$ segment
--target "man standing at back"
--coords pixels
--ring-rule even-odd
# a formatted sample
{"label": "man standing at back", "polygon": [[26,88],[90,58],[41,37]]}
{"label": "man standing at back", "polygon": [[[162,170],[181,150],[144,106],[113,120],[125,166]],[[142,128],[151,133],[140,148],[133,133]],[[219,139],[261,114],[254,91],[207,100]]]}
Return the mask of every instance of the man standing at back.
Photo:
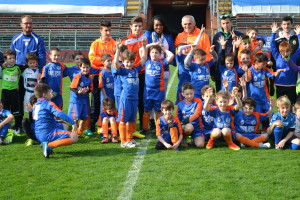
{"label": "man standing at back", "polygon": [[[101,35],[99,39],[97,39],[91,44],[90,49],[88,56],[92,66],[93,67],[99,70],[103,68],[103,64],[101,60],[101,56],[104,54],[109,54],[113,57],[114,56],[114,52],[115,42],[111,37],[111,22],[107,21],[103,21],[102,23],[101,21],[100,33]],[[97,87],[94,87],[93,91],[92,92],[91,107],[90,122],[90,130],[95,133],[95,125],[98,120],[100,113],[100,91],[102,90]],[[99,83],[99,75],[94,75],[93,80],[93,85],[98,87]]]}
{"label": "man standing at back", "polygon": [[[197,38],[200,33],[200,29],[196,27],[196,23],[194,17],[190,15],[187,15],[182,18],[182,24],[181,24],[184,30],[183,32],[178,34],[177,38],[176,36],[175,45],[177,48],[178,44],[183,43],[190,44],[190,45],[194,44]],[[210,60],[212,57],[210,53],[210,41],[208,35],[205,33],[203,33],[199,43],[198,46],[198,48],[200,48],[204,50],[207,54],[206,61]]]}
{"label": "man standing at back", "polygon": [[[11,43],[10,49],[15,52],[16,56],[16,65],[18,65],[21,71],[25,71],[26,59],[26,55],[31,52],[36,54],[38,59],[39,70],[40,74],[42,72],[42,68],[45,66],[46,62],[46,51],[44,42],[42,37],[33,32],[33,21],[31,16],[29,15],[25,15],[21,17],[21,21],[20,25],[22,29],[22,33],[20,33],[14,36]],[[19,82],[19,94],[20,110],[20,114],[23,119],[23,103],[25,92],[23,80],[23,78],[21,75]],[[19,130],[15,130],[15,133],[17,134],[21,131]]]}

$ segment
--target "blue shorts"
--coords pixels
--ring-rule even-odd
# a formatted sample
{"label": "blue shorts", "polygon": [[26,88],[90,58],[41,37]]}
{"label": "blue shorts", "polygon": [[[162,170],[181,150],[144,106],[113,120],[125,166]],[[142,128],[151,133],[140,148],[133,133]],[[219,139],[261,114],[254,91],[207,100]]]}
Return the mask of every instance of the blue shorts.
{"label": "blue shorts", "polygon": [[138,100],[128,99],[120,99],[120,105],[118,111],[118,120],[116,121],[125,122],[123,123],[131,122],[135,122],[136,120],[137,111],[138,107]]}
{"label": "blue shorts", "polygon": [[9,127],[10,129],[10,124],[5,124],[0,130],[0,136],[6,137],[6,136],[8,132]]}
{"label": "blue shorts", "polygon": [[120,100],[120,96],[115,96],[115,104],[117,110],[119,107]]}
{"label": "blue shorts", "polygon": [[63,105],[63,100],[61,95],[58,95],[54,97],[50,100],[55,103],[58,108],[62,109]]}
{"label": "blue shorts", "polygon": [[155,110],[153,111],[161,112],[161,104],[163,100],[164,99],[160,100],[146,99],[144,99],[144,110],[145,112],[149,112],[153,109]]}
{"label": "blue shorts", "polygon": [[269,101],[267,101],[263,103],[256,103],[255,112],[264,113],[268,112],[270,108]]}
{"label": "blue shorts", "polygon": [[205,141],[208,141],[210,139],[210,135],[212,131],[213,130],[204,129],[203,132],[205,139]]}
{"label": "blue shorts", "polygon": [[70,118],[72,118],[74,120],[84,120],[88,119],[89,114],[90,112],[89,113],[90,108],[89,110],[89,106],[88,104],[84,104],[70,103],[69,106],[68,114]]}
{"label": "blue shorts", "polygon": [[51,142],[59,140],[66,138],[70,138],[70,136],[71,132],[63,129],[56,128],[52,131],[51,131],[49,135],[47,135],[47,142]]}

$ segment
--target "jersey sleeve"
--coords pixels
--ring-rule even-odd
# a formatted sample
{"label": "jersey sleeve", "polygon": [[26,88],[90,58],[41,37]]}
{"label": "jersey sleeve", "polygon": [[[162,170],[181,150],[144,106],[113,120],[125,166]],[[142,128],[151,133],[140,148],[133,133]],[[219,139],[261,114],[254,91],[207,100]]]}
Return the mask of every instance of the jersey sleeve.
{"label": "jersey sleeve", "polygon": [[72,82],[71,83],[70,88],[75,89],[77,88],[80,81],[81,74],[76,74],[74,77]]}
{"label": "jersey sleeve", "polygon": [[97,42],[95,41],[91,44],[88,56],[90,61],[91,61],[92,66],[97,68],[101,68],[99,67],[102,66],[102,62],[100,57],[97,57],[96,50],[97,52]]}
{"label": "jersey sleeve", "polygon": [[[101,73],[100,72],[100,70],[93,67],[91,67],[90,70],[90,74],[93,75]],[[113,67],[112,68],[113,70]]]}
{"label": "jersey sleeve", "polygon": [[55,116],[67,122],[72,125],[76,124],[75,123],[73,119],[72,119],[67,115],[60,109],[54,104],[56,103],[50,102],[50,112]]}
{"label": "jersey sleeve", "polygon": [[43,67],[46,65],[46,51],[45,44],[42,38],[39,38],[37,53],[38,58],[39,72],[41,72]]}
{"label": "jersey sleeve", "polygon": [[200,117],[201,114],[202,116],[202,100],[198,99],[195,101],[197,102],[197,106],[195,111],[194,114],[189,117],[189,121],[191,122],[195,120]]}
{"label": "jersey sleeve", "polygon": [[160,122],[160,119],[157,119],[156,124],[156,136],[161,136]]}
{"label": "jersey sleeve", "polygon": [[275,78],[275,72],[274,72],[270,69],[266,67],[265,66],[266,76],[269,78]]}
{"label": "jersey sleeve", "polygon": [[103,71],[100,71],[99,76],[99,83],[98,88],[103,88],[103,78],[104,74]]}

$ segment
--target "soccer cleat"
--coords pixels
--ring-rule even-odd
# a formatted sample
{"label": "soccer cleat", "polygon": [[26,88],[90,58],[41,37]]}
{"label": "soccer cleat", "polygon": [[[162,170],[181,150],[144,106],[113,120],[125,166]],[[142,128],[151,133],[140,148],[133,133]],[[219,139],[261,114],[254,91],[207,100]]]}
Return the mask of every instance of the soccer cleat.
{"label": "soccer cleat", "polygon": [[13,139],[14,135],[14,134],[11,129],[8,129],[8,132],[5,138],[4,139],[4,143],[7,144],[11,143]]}
{"label": "soccer cleat", "polygon": [[259,143],[259,148],[267,148],[267,149],[271,147],[270,143]]}
{"label": "soccer cleat", "polygon": [[134,140],[130,141],[137,146],[138,145],[140,145],[140,143]]}
{"label": "soccer cleat", "polygon": [[181,142],[180,146],[187,147],[188,147],[188,144],[186,139],[183,139]]}
{"label": "soccer cleat", "polygon": [[0,136],[0,145],[4,144],[4,136]]}
{"label": "soccer cleat", "polygon": [[102,144],[107,143],[109,142],[109,138],[107,137],[103,138],[103,140],[101,142]]}
{"label": "soccer cleat", "polygon": [[228,147],[233,150],[240,150],[240,147],[233,143],[229,144],[228,143]]}
{"label": "soccer cleat", "polygon": [[84,131],[84,134],[88,136],[92,136],[93,134],[93,132],[89,129],[88,129]]}
{"label": "soccer cleat", "polygon": [[214,145],[214,140],[209,139],[207,145],[206,144],[206,149],[212,149]]}
{"label": "soccer cleat", "polygon": [[78,137],[84,139],[89,139],[89,136],[88,136],[84,134],[78,134]]}
{"label": "soccer cleat", "polygon": [[145,138],[145,135],[142,134],[137,131],[136,130],[133,134],[132,132],[132,136],[138,138]]}
{"label": "soccer cleat", "polygon": [[16,136],[20,136],[20,128],[17,128],[13,130],[13,132]]}
{"label": "soccer cleat", "polygon": [[136,143],[135,145],[132,141],[127,141],[125,144],[127,148],[132,148],[136,147]]}
{"label": "soccer cleat", "polygon": [[31,139],[27,139],[25,143],[26,146],[32,146],[34,143],[35,142]]}
{"label": "soccer cleat", "polygon": [[118,143],[118,138],[115,136],[111,138],[112,143]]}
{"label": "soccer cleat", "polygon": [[43,142],[42,145],[43,154],[45,158],[49,158],[50,154],[52,154],[53,153],[52,148],[51,148],[47,145],[48,143],[47,142]]}
{"label": "soccer cleat", "polygon": [[123,145],[121,142],[120,147],[122,148],[126,148],[126,141]]}

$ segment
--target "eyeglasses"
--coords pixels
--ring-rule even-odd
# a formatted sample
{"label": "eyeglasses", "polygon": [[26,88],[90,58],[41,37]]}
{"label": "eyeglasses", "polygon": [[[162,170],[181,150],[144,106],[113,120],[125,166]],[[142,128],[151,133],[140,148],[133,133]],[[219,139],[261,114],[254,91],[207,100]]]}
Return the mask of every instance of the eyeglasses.
{"label": "eyeglasses", "polygon": [[27,23],[23,23],[21,24],[28,25],[32,25],[34,23],[30,22],[25,22]]}
{"label": "eyeglasses", "polygon": [[229,14],[223,14],[218,17],[221,19],[231,18],[231,15]]}

